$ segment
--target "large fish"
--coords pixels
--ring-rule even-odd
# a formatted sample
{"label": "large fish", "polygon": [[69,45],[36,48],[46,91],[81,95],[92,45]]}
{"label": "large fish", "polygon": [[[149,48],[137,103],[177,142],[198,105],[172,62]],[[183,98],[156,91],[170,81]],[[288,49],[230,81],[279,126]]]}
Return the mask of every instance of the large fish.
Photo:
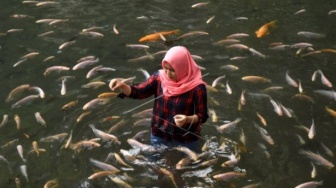
{"label": "large fish", "polygon": [[165,36],[166,36],[170,35],[175,34],[175,35],[179,33],[179,31],[177,28],[176,30],[168,31],[157,32],[152,34],[147,35],[139,39],[139,42],[153,42],[157,41],[161,39],[160,35]]}
{"label": "large fish", "polygon": [[271,29],[276,27],[276,20],[275,20],[273,21],[272,21],[268,23],[267,23],[262,26],[255,32],[258,39],[259,38],[260,38],[268,34],[269,34],[269,32]]}

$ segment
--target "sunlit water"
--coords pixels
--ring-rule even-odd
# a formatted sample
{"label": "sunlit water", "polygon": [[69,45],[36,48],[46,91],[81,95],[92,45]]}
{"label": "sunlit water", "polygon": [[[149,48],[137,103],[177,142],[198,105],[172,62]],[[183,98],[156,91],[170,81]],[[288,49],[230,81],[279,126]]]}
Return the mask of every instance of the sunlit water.
{"label": "sunlit water", "polygon": [[[14,140],[19,140],[11,146],[1,149],[0,154],[9,161],[9,165],[0,160],[0,187],[16,187],[14,178],[19,178],[22,187],[42,187],[48,181],[57,178],[61,187],[110,187],[121,186],[106,177],[88,181],[89,176],[100,170],[90,162],[90,158],[104,162],[110,152],[115,152],[121,156],[120,149],[128,150],[132,148],[126,141],[138,132],[149,129],[147,125],[133,126],[138,119],[131,115],[152,107],[152,102],[136,108],[147,101],[114,98],[106,105],[93,109],[91,113],[76,124],[77,119],[84,111],[83,106],[103,92],[109,92],[108,83],[113,78],[124,78],[136,76],[135,82],[145,81],[145,75],[136,69],[143,68],[151,74],[159,68],[164,53],[152,59],[133,61],[128,60],[169,49],[172,45],[167,45],[160,41],[146,44],[150,46],[147,53],[143,50],[126,47],[126,44],[137,44],[140,37],[159,31],[180,30],[180,35],[193,31],[203,31],[209,34],[187,37],[172,44],[187,46],[192,54],[203,58],[195,60],[203,68],[204,80],[210,85],[218,76],[226,75],[225,79],[217,86],[218,92],[209,91],[208,107],[214,109],[219,119],[217,123],[210,118],[203,126],[201,144],[210,139],[209,155],[201,159],[201,162],[212,159],[219,158],[215,164],[202,167],[196,162],[189,165],[180,171],[175,168],[176,163],[185,156],[176,150],[168,150],[160,155],[156,164],[147,159],[150,155],[135,151],[136,156],[142,161],[136,164],[128,163],[135,169],[131,171],[112,159],[106,162],[120,169],[119,173],[110,177],[118,177],[134,187],[173,187],[172,180],[155,171],[155,166],[169,169],[173,174],[178,187],[188,186],[241,187],[258,183],[260,187],[292,187],[308,181],[323,181],[323,187],[333,187],[335,183],[335,168],[329,169],[315,163],[317,174],[316,178],[311,177],[312,165],[310,159],[299,153],[300,149],[319,154],[332,163],[336,162],[335,157],[327,153],[323,146],[335,151],[335,121],[331,115],[326,112],[325,107],[336,109],[335,100],[313,93],[317,89],[332,91],[322,83],[319,76],[312,82],[313,72],[319,68],[331,83],[335,83],[335,53],[325,53],[302,57],[307,51],[297,54],[297,49],[269,50],[269,44],[277,42],[290,45],[301,42],[312,43],[315,50],[336,48],[335,38],[336,13],[328,15],[329,11],[336,9],[336,3],[332,1],[233,1],[212,1],[204,7],[192,8],[198,1],[113,1],[68,1],[59,0],[56,4],[43,6],[15,1],[4,0],[0,2],[1,12],[0,32],[4,33],[12,29],[22,29],[22,31],[8,33],[0,37],[0,70],[1,74],[0,115],[9,115],[9,121],[0,131],[0,146]],[[61,142],[40,142],[41,138],[62,133],[73,133],[72,143],[95,137],[89,124],[93,124],[100,130],[107,131],[122,120],[126,123],[112,133],[121,141],[120,145],[101,143],[101,147],[76,153],[71,149],[62,148],[69,136]],[[37,92],[29,91],[21,94],[8,103],[4,102],[12,89],[23,84],[40,87],[45,91],[46,97],[37,99],[28,105],[12,109],[11,106],[20,99]],[[240,39],[241,43],[264,54],[266,58],[254,56],[247,50],[230,49],[215,43],[234,33],[245,33],[250,36]],[[44,76],[46,68],[57,65],[73,67],[79,59],[92,54],[99,58],[99,63],[83,69],[65,71]],[[280,116],[276,114],[269,98],[264,96],[263,90],[271,86],[280,86],[284,89],[268,93],[273,100],[291,110],[293,117]],[[286,82],[286,71],[295,80],[301,82],[304,94],[312,98],[314,103],[292,97],[300,91]],[[232,171],[246,172],[245,176],[228,182],[215,180],[212,176]],[[256,38],[255,33],[262,25],[276,19],[277,27],[271,30],[269,34],[261,38]],[[113,72],[96,74],[88,80],[85,75],[96,65],[114,68]],[[252,75],[262,76],[271,79],[270,83],[256,84],[245,82],[240,78]],[[238,118],[243,118],[234,129],[221,133],[215,128]],[[78,34],[83,30],[94,26],[102,28],[94,31],[102,33],[105,37],[97,38]],[[234,167],[221,167],[233,151],[242,158]],[[296,35],[301,31],[308,31],[325,34],[324,38],[316,39],[308,38]],[[265,129],[274,141],[274,145],[267,144],[254,124]],[[93,80],[103,81],[107,84],[97,89],[81,87]],[[308,139],[308,133],[300,125],[310,128],[313,120],[316,127],[316,134],[313,139]],[[54,19],[66,19],[66,21],[51,25],[35,22],[45,18]],[[31,52],[38,52],[39,54],[14,67],[21,57]],[[66,95],[61,95],[62,76],[74,76],[66,82]],[[38,141],[39,147],[46,150],[38,155],[32,151],[32,141]],[[61,110],[64,105],[77,99],[79,104],[65,112]],[[45,128],[35,120],[34,112],[40,112],[46,123]],[[246,104],[238,111],[238,103],[243,90],[245,90]],[[234,151],[234,144],[218,150],[225,139],[237,144],[238,149]],[[239,70],[230,72],[219,67],[229,64],[238,66]],[[69,40],[76,40],[75,44],[59,50],[60,45]],[[26,162],[21,159],[17,151],[17,145],[22,145]],[[20,165],[27,165],[28,180],[23,176]],[[109,116],[120,116],[120,118],[101,123],[102,119]],[[242,132],[246,139],[246,148],[240,148]],[[14,120],[15,114],[21,118],[19,131]],[[263,126],[256,113],[258,112],[267,122],[267,126]],[[248,57],[244,60],[234,61],[229,59],[238,56]],[[12,18],[16,13],[30,16],[26,18]],[[226,93],[226,81],[232,89],[232,94]],[[55,32],[43,38],[38,35],[49,31]],[[56,56],[51,61],[42,62],[48,56]],[[141,141],[148,144],[149,133]],[[166,40],[173,40],[179,36],[170,35]],[[115,23],[119,35],[112,30]],[[216,16],[210,23],[206,23],[212,16]],[[306,142],[300,143],[299,136]],[[248,19],[235,19],[239,17],[245,17]],[[122,113],[131,110],[127,115]]]}

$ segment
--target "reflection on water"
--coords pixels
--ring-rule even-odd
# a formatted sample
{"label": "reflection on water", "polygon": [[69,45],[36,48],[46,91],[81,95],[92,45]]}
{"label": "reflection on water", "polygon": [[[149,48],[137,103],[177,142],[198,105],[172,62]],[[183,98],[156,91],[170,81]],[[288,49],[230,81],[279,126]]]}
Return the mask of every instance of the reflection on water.
{"label": "reflection on water", "polygon": [[[58,1],[38,5],[32,1],[1,1],[0,71],[1,75],[0,111],[4,118],[0,132],[1,157],[0,187],[17,187],[15,182],[20,181],[22,187],[41,187],[49,181],[56,179],[61,187],[156,187],[228,186],[243,187],[249,185],[253,187],[294,187],[302,183],[313,181],[324,183],[319,187],[330,187],[334,184],[335,168],[329,163],[335,163],[334,151],[335,147],[335,99],[332,85],[335,79],[335,34],[336,4],[331,1],[304,1],[300,2],[284,1],[211,1],[205,5],[192,8],[197,2],[156,0],[152,1]],[[168,150],[159,155],[159,160],[155,162],[149,160],[148,155],[130,146],[126,141],[141,131],[149,129],[148,125],[139,123],[149,116],[133,116],[152,107],[152,102],[113,98],[105,104],[97,106],[91,110],[82,110],[83,106],[103,92],[110,92],[107,85],[112,78],[127,78],[135,76],[134,83],[145,81],[145,76],[139,67],[151,73],[160,68],[160,61],[171,45],[183,45],[189,48],[199,65],[204,68],[203,74],[210,73],[203,79],[210,85],[220,76],[226,75],[213,89],[209,88],[209,106],[217,116],[218,122],[210,117],[202,131],[203,154],[199,154],[198,160],[184,164],[180,170],[175,165],[187,156],[176,150]],[[72,145],[95,138],[90,124],[103,131],[113,134],[121,141],[121,145],[96,141],[97,147],[82,145],[85,149],[73,150],[74,145],[65,146],[72,135]],[[180,29],[180,35],[168,35],[166,44],[160,41],[143,44],[150,46],[147,50],[127,47],[126,44],[137,44],[140,37],[159,31],[169,31]],[[29,103],[13,109],[13,105],[26,96],[39,94],[39,90],[26,90],[12,95],[11,102],[4,102],[15,87],[25,84],[41,88],[45,94],[45,98],[37,97]],[[91,158],[116,167],[122,171],[92,179],[88,177],[105,169],[92,164]],[[248,48],[219,43],[229,36],[240,32],[249,36],[235,39]],[[96,56],[100,61],[78,70],[72,69],[80,59],[88,56]],[[256,38],[255,33],[262,25],[276,19],[276,26],[261,38]],[[115,71],[99,71],[87,80],[87,73],[98,65],[115,69]],[[262,83],[242,80],[246,76],[260,76],[271,81]],[[242,117],[241,122],[220,133],[217,128]],[[171,44],[169,42],[184,34],[197,31],[206,32],[206,35],[190,35]],[[46,69],[53,66],[65,66],[68,70],[56,71],[44,76]],[[82,86],[95,81],[100,81],[106,84],[96,88],[83,88]],[[137,138],[144,144],[149,144],[149,132],[144,132]],[[39,111],[47,126],[38,123],[34,116]],[[116,155],[120,156],[134,171],[116,161]],[[63,106],[73,101],[78,101],[73,107],[61,111]],[[95,33],[80,33],[84,29],[92,29]],[[76,41],[70,45],[60,48],[66,41]],[[22,156],[26,162],[20,157],[18,146],[22,146]],[[238,70],[231,69],[222,65],[234,65]],[[314,32],[306,35],[297,35],[303,31]],[[46,142],[47,137],[63,134]],[[305,43],[306,47],[295,47],[299,43]],[[33,141],[37,141],[38,149],[32,145]],[[42,19],[54,19],[53,23]],[[129,156],[121,152],[131,152]],[[233,94],[228,93],[229,86]],[[134,108],[130,113],[122,114]]]}

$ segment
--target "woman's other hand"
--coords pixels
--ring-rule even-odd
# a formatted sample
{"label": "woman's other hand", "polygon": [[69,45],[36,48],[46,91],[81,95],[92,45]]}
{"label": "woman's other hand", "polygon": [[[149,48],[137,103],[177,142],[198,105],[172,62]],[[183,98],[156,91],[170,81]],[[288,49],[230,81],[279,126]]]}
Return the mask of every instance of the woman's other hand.
{"label": "woman's other hand", "polygon": [[186,115],[180,114],[176,115],[174,117],[175,124],[180,127],[184,125],[186,122]]}

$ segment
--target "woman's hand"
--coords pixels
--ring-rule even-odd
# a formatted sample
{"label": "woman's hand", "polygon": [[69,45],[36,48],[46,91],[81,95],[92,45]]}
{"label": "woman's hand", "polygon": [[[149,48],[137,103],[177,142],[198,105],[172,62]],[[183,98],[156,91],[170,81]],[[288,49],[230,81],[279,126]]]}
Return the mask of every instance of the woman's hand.
{"label": "woman's hand", "polygon": [[118,79],[112,79],[109,84],[109,87],[113,92],[114,90],[119,88],[126,96],[129,96],[131,93],[131,87],[120,80]]}
{"label": "woman's hand", "polygon": [[121,87],[124,83],[117,79],[112,79],[109,84],[109,88],[113,91],[116,89]]}
{"label": "woman's hand", "polygon": [[173,117],[176,125],[179,127],[181,127],[186,123],[186,119],[187,119],[186,115],[181,114],[177,114],[179,115],[176,115]]}

